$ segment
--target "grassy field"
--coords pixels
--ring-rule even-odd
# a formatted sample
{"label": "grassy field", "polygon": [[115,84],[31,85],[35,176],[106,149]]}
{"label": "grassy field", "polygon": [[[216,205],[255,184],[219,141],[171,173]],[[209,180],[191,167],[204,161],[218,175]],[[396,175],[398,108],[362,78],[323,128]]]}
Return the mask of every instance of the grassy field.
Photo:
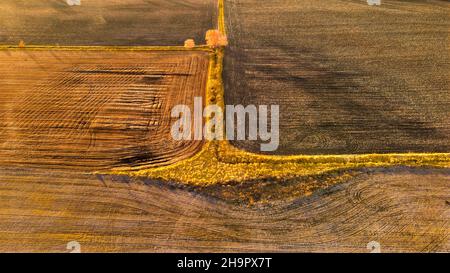
{"label": "grassy field", "polygon": [[199,43],[203,43],[206,30],[216,27],[217,17],[217,6],[215,0],[189,0],[185,1],[167,0],[83,0],[81,6],[68,6],[64,0],[1,0],[0,5],[0,44],[18,44],[20,40],[24,40],[26,44],[41,45],[146,45],[182,45],[186,39],[193,38]]}
{"label": "grassy field", "polygon": [[112,51],[16,50],[8,51],[2,50],[0,54],[0,126],[0,166],[20,165],[19,166],[65,169],[90,172],[126,166],[130,167],[142,165],[150,166],[165,165],[190,157],[201,148],[202,141],[176,141],[171,137],[170,129],[174,120],[170,116],[171,110],[175,105],[182,104],[193,106],[193,96],[204,96],[209,57],[207,52],[133,51]]}
{"label": "grassy field", "polygon": [[[227,24],[230,46],[226,51],[225,68],[225,98],[227,104],[280,104],[280,135],[281,145],[276,154],[338,154],[404,152],[445,152],[450,150],[450,94],[449,85],[450,55],[448,51],[450,22],[450,4],[445,1],[383,1],[380,7],[369,7],[365,1],[351,1],[332,0],[328,1],[306,0],[299,1],[279,0],[263,1],[250,0],[246,1],[225,1]],[[259,152],[259,142],[233,142],[238,147],[255,152]]]}

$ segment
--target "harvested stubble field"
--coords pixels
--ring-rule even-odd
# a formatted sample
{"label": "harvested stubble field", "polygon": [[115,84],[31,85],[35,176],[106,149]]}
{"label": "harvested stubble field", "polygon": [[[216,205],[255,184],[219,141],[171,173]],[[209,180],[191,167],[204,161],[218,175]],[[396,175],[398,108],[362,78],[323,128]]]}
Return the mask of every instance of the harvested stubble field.
{"label": "harvested stubble field", "polygon": [[185,39],[192,38],[199,42],[204,41],[204,35],[207,30],[215,27],[217,22],[217,4],[215,0],[187,0],[183,1],[173,0],[83,0],[80,6],[68,6],[64,0],[1,0],[0,5],[0,44],[10,44],[17,45],[21,39],[27,44],[38,45],[130,45],[182,45]]}
{"label": "harvested stubble field", "polygon": [[[281,145],[276,154],[330,154],[408,152],[446,152],[450,150],[450,90],[449,86],[450,54],[448,49],[450,22],[450,4],[446,1],[383,1],[381,6],[368,6],[366,1],[352,0],[271,0],[267,1],[249,0],[225,0],[226,15],[230,46],[226,51],[225,68],[225,98],[227,104],[280,105],[280,135]],[[255,152],[259,151],[259,142],[234,142],[237,147]]]}
{"label": "harvested stubble field", "polygon": [[[273,251],[370,252],[366,247],[371,240],[381,243],[381,252],[450,252],[449,235],[449,172],[441,170],[394,169],[388,170],[365,170],[344,183],[308,197],[296,198],[291,196],[306,183],[314,179],[279,181],[257,181],[252,185],[221,186],[199,189],[180,188],[174,185],[124,176],[106,176],[75,173],[69,180],[64,172],[57,171],[2,168],[0,183],[0,251],[67,252],[66,244],[74,239],[80,243],[82,252],[190,252],[233,251],[269,252]],[[279,195],[280,199],[271,202],[250,207],[244,205],[247,201],[238,198],[266,198],[255,193],[251,188],[266,189],[265,195]]]}
{"label": "harvested stubble field", "polygon": [[107,51],[51,50],[27,50],[0,51],[0,160],[1,166],[17,165],[52,169],[56,168],[90,172],[126,166],[130,167],[142,165],[153,166],[172,163],[194,155],[201,147],[202,141],[176,141],[171,137],[170,130],[174,120],[169,116],[174,105],[185,104],[193,107],[193,96],[203,96],[205,91],[209,57],[207,52],[133,51]]}

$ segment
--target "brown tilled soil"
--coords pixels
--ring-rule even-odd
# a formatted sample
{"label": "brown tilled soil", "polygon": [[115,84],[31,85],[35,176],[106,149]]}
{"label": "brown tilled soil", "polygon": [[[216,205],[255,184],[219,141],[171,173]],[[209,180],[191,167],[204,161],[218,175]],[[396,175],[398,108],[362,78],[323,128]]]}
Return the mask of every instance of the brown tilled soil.
{"label": "brown tilled soil", "polygon": [[[370,170],[363,172],[343,184],[305,198],[284,198],[261,206],[257,203],[252,206],[246,203],[228,203],[229,199],[239,196],[240,186],[227,186],[225,201],[209,196],[204,189],[195,190],[181,189],[167,184],[123,177],[77,174],[68,178],[66,173],[16,168],[2,168],[0,186],[0,251],[16,252],[27,251],[54,252],[69,252],[66,248],[67,243],[74,240],[80,243],[82,252],[173,252],[225,252],[243,251],[258,252],[286,251],[355,252],[369,252],[368,243],[374,241],[381,243],[381,252],[450,252],[449,240],[450,194],[449,188],[450,176],[447,170],[416,170],[412,169]],[[288,181],[284,183],[273,182],[279,190],[271,189],[265,193],[275,195],[286,187],[290,191],[302,185],[303,181]],[[234,195],[232,187],[238,187]]]}
{"label": "brown tilled soil", "polygon": [[204,36],[207,30],[215,27],[217,23],[217,5],[215,0],[188,0],[184,1],[168,0],[87,0],[81,1],[81,6],[70,6],[66,4],[66,0],[1,0],[0,5],[0,44],[18,44],[20,40],[24,40],[26,44],[43,45],[54,44],[67,45],[183,45],[184,39],[193,38],[199,43],[204,42]]}
{"label": "brown tilled soil", "polygon": [[[227,0],[225,4],[230,46],[226,52],[225,71],[226,103],[231,104],[280,104],[281,145],[276,154],[324,154],[406,152],[450,152],[450,91],[449,87],[450,59],[449,49],[450,5],[447,1],[383,1],[380,7],[369,7],[365,1],[353,0]],[[238,147],[257,152],[261,146],[256,142],[240,142],[233,143]]]}
{"label": "brown tilled soil", "polygon": [[50,172],[54,168],[81,171],[98,171],[115,167],[148,165],[153,166],[172,163],[191,156],[200,149],[202,141],[174,141],[169,132],[174,121],[169,116],[174,105],[183,104],[193,107],[193,96],[203,96],[206,89],[209,54],[202,52],[140,52],[106,51],[18,50],[0,52],[0,166],[19,166],[45,168]]}

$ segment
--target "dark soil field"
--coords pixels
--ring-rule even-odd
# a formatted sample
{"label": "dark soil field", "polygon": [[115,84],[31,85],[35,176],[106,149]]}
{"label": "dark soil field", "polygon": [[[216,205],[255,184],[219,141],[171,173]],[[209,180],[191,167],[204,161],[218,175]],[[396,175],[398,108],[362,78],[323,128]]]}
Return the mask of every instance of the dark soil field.
{"label": "dark soil field", "polygon": [[170,130],[174,120],[169,116],[174,105],[183,104],[193,107],[193,96],[203,96],[206,89],[206,85],[209,57],[206,52],[134,51],[102,51],[20,50],[10,51],[2,50],[0,54],[0,136],[0,179],[2,179],[2,169],[7,166],[20,166],[47,169],[50,173],[53,168],[87,172],[106,170],[116,167],[133,167],[143,165],[153,166],[169,164],[190,157],[202,147],[202,141],[175,141],[171,136]]}
{"label": "dark soil field", "polygon": [[[226,104],[280,104],[280,136],[281,144],[277,154],[330,154],[408,152],[450,152],[450,53],[448,48],[450,23],[450,5],[448,1],[382,1],[382,5],[377,7],[368,6],[366,1],[345,0],[227,0],[225,4],[227,24],[230,46],[226,51],[225,70]],[[258,153],[260,147],[258,142],[234,142],[237,147]]]}
{"label": "dark soil field", "polygon": [[10,44],[17,45],[21,39],[27,44],[40,45],[168,45],[182,45],[187,38],[194,38],[199,44],[203,43],[206,31],[217,26],[217,5],[215,0],[189,0],[185,1],[169,0],[87,0],[81,1],[81,6],[69,6],[65,0],[1,0],[0,5],[0,44]]}

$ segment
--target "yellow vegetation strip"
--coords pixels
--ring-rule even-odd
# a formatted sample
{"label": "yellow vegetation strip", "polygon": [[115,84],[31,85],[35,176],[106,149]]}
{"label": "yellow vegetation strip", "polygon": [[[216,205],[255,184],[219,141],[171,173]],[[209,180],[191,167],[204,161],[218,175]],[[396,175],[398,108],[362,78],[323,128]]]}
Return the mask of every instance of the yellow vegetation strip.
{"label": "yellow vegetation strip", "polygon": [[218,0],[218,29],[221,33],[225,35],[227,34],[225,24],[225,14],[224,9],[225,11],[224,4],[224,0]]}
{"label": "yellow vegetation strip", "polygon": [[211,49],[205,45],[202,45],[191,48],[187,48],[183,46],[69,46],[47,45],[29,45],[25,46],[9,45],[0,45],[0,50],[55,50],[78,51],[134,51],[210,51]]}

